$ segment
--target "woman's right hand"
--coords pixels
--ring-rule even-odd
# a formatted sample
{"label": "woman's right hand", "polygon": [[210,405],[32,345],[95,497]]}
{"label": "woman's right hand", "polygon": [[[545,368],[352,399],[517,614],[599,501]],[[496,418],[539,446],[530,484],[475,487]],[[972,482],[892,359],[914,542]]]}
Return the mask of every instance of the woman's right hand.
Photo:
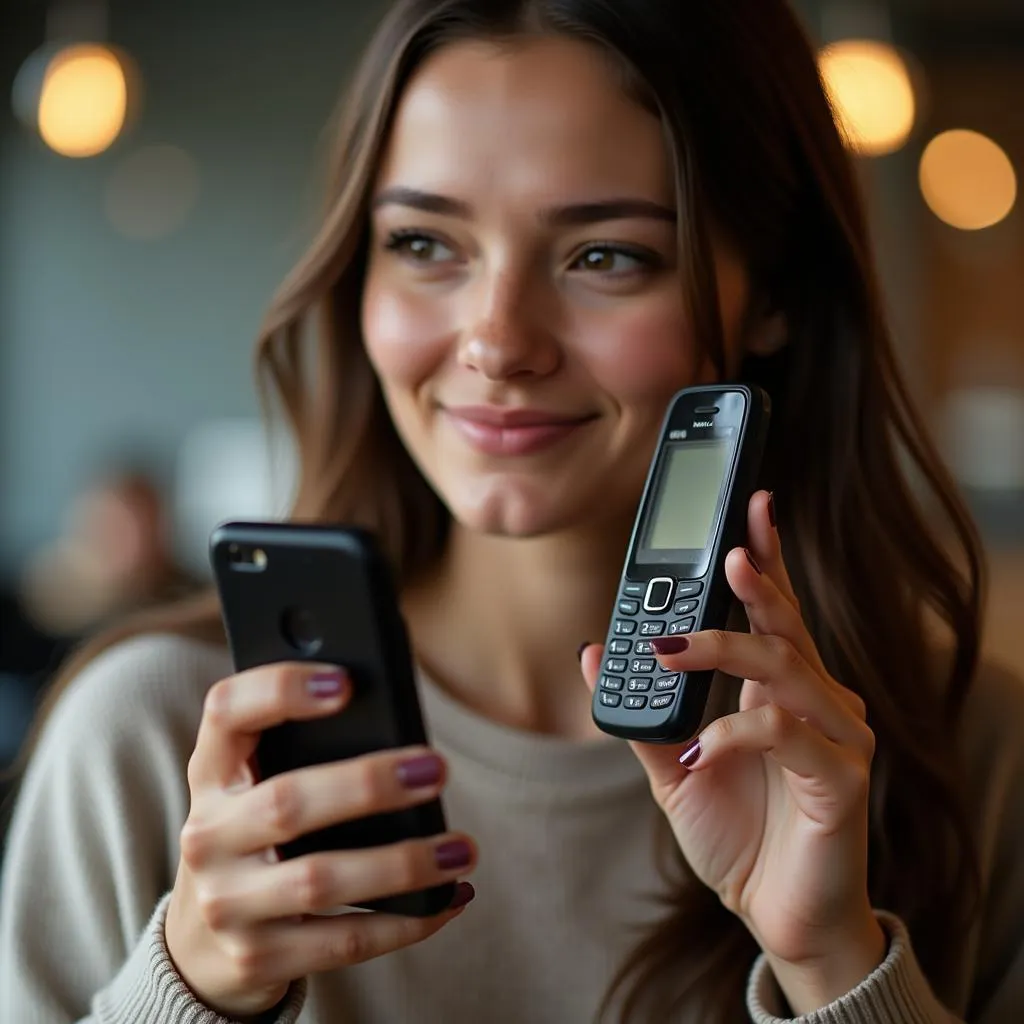
{"label": "woman's right hand", "polygon": [[386,751],[288,772],[256,783],[249,767],[261,731],[286,721],[319,718],[341,712],[352,690],[346,675],[335,667],[282,662],[246,671],[218,682],[209,690],[188,775],[192,807],[181,834],[181,858],[165,924],[166,943],[175,967],[200,1001],[226,1017],[243,1018],[268,1011],[283,998],[291,982],[308,974],[359,963],[428,938],[457,916],[474,894],[469,883],[459,883],[451,908],[432,918],[414,918],[374,912],[310,917],[318,912],[450,882],[475,866],[476,849],[467,836],[451,833],[377,848],[317,853],[278,862],[267,852],[280,844],[335,823],[422,804],[437,797],[445,783],[445,765],[426,747]]}

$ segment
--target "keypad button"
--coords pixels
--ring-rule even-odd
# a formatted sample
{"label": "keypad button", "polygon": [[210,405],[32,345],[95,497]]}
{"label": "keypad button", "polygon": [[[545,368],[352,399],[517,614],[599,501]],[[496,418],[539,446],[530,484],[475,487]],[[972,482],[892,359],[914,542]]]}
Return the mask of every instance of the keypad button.
{"label": "keypad button", "polygon": [[671,603],[673,591],[673,582],[670,578],[662,577],[650,581],[644,601],[644,608],[646,612],[657,613],[665,611]]}
{"label": "keypad button", "polygon": [[637,614],[640,606],[638,600],[634,599],[620,599],[617,606],[619,614],[632,616]]}
{"label": "keypad button", "polygon": [[628,660],[621,658],[610,658],[606,661],[605,668],[607,672],[614,673],[623,673],[627,671]]}
{"label": "keypad button", "polygon": [[602,691],[600,694],[600,703],[605,706],[612,707],[616,707],[620,705],[623,698],[617,693]]}
{"label": "keypad button", "polygon": [[695,600],[677,600],[673,607],[673,614],[677,616],[683,616],[690,615],[699,606],[699,601]]}
{"label": "keypad button", "polygon": [[650,708],[655,710],[662,709],[669,706],[675,698],[676,694],[673,692],[655,696],[651,698],[650,704]]}
{"label": "keypad button", "polygon": [[648,677],[633,677],[628,680],[627,689],[632,692],[645,692],[651,690],[652,680]]}
{"label": "keypad button", "polygon": [[619,619],[614,622],[614,630],[615,634],[625,636],[633,635],[637,629],[637,623],[634,621]]}
{"label": "keypad button", "polygon": [[665,630],[665,622],[657,620],[646,620],[640,624],[640,636],[660,636],[664,634]]}
{"label": "keypad button", "polygon": [[622,588],[623,595],[630,597],[642,598],[646,592],[647,587],[647,583],[625,583]]}
{"label": "keypad button", "polygon": [[618,691],[622,691],[624,684],[624,680],[622,677],[610,675],[602,675],[600,687],[605,690]]}
{"label": "keypad button", "polygon": [[650,655],[654,653],[653,646],[651,641],[637,640],[633,649],[635,654],[640,655]]}
{"label": "keypad button", "polygon": [[608,645],[608,653],[616,655],[629,654],[632,648],[632,640],[612,639]]}
{"label": "keypad button", "polygon": [[670,624],[668,631],[669,635],[677,635],[691,633],[695,623],[695,618],[687,618],[689,619],[678,620]]}
{"label": "keypad button", "polygon": [[696,581],[683,581],[677,584],[675,595],[677,599],[695,597],[701,593],[703,589],[703,583]]}
{"label": "keypad button", "polygon": [[655,669],[656,663],[655,659],[645,659],[633,658],[629,670],[633,674],[641,674],[652,673]]}
{"label": "keypad button", "polygon": [[624,706],[629,709],[636,710],[644,708],[647,702],[647,697],[639,694],[630,694],[625,697]]}
{"label": "keypad button", "polygon": [[672,690],[678,685],[680,677],[678,673],[672,675],[659,677],[655,682],[654,686],[655,690],[662,691]]}

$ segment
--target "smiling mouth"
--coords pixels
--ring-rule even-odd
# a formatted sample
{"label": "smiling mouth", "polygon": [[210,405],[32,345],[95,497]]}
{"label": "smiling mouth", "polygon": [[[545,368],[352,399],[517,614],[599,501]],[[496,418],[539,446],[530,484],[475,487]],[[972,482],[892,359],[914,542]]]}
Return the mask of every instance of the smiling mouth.
{"label": "smiling mouth", "polygon": [[569,438],[597,418],[596,414],[579,417],[569,417],[537,410],[516,410],[487,407],[455,407],[442,409],[446,418],[465,441],[482,454],[497,456],[522,456],[534,454],[547,449]]}

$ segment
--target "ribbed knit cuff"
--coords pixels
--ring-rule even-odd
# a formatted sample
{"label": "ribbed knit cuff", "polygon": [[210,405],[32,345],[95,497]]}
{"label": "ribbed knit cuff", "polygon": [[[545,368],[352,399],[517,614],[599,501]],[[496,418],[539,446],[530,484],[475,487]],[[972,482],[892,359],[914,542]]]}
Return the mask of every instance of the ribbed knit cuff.
{"label": "ribbed knit cuff", "polygon": [[[152,917],[130,956],[113,981],[93,998],[92,1013],[98,1024],[232,1024],[232,1022],[200,1003],[175,969],[164,940],[164,924],[170,893],[158,903]],[[304,1003],[306,988],[305,980],[292,984],[272,1024],[295,1024]]]}
{"label": "ribbed knit cuff", "polygon": [[876,916],[890,940],[889,950],[885,960],[854,989],[834,1002],[811,1013],[795,1018],[781,1016],[786,1012],[784,998],[764,955],[759,957],[751,972],[747,993],[747,1008],[753,1024],[843,1024],[951,1024],[957,1019],[938,1002],[922,972],[914,954],[906,927],[898,917],[883,911],[876,911]]}

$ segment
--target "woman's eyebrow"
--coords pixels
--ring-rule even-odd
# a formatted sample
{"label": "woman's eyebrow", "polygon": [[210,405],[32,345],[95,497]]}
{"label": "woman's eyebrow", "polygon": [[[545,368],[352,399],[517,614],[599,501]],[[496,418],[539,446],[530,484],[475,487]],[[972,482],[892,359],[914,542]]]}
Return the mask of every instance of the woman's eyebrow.
{"label": "woman's eyebrow", "polygon": [[[655,219],[673,223],[677,220],[675,210],[650,200],[633,198],[614,198],[599,201],[553,207],[541,212],[540,219],[543,224],[555,227],[579,226],[612,220],[640,218]],[[471,220],[474,214],[472,206],[466,202],[438,194],[401,186],[394,186],[383,190],[373,199],[372,206],[375,210],[388,205],[398,205],[425,212]]]}

